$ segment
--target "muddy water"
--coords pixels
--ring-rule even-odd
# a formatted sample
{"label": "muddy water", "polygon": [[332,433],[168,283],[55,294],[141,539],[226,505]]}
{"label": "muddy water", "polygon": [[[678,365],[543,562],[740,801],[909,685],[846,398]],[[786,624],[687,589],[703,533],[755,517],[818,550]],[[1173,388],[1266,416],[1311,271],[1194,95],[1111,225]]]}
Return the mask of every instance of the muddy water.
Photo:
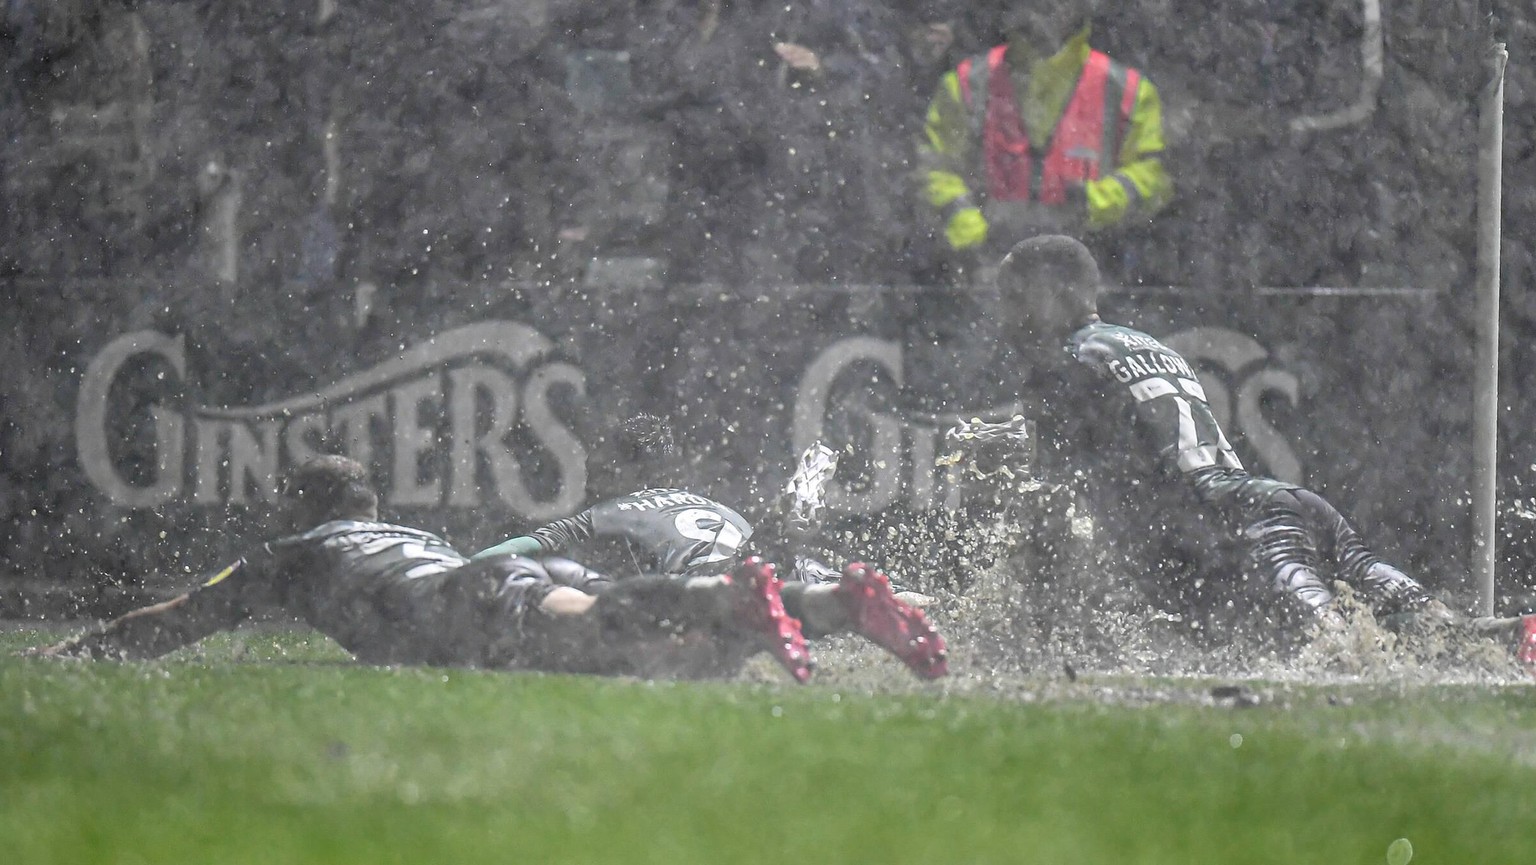
{"label": "muddy water", "polygon": [[[1341,583],[1339,604],[1346,626],[1326,631],[1306,622],[1280,625],[1262,611],[1231,605],[1194,619],[1151,606],[1126,575],[1117,573],[1105,545],[1092,543],[1091,527],[1067,514],[1056,542],[1041,547],[1037,520],[1021,525],[1002,517],[958,526],[941,518],[923,531],[902,530],[907,557],[899,550],[887,559],[893,579],[935,598],[928,610],[951,647],[951,675],[938,683],[921,683],[878,649],[855,637],[816,640],[817,684],[842,689],[973,694],[1020,700],[1088,698],[1125,702],[1241,702],[1264,688],[1292,684],[1394,683],[1415,684],[1454,683],[1512,684],[1532,681],[1515,662],[1512,642],[1448,631],[1395,633],[1385,628]],[[1212,681],[1239,683],[1239,692],[1212,691]],[[773,669],[753,667],[750,676],[772,675]],[[867,536],[842,540],[868,544],[879,539]]]}

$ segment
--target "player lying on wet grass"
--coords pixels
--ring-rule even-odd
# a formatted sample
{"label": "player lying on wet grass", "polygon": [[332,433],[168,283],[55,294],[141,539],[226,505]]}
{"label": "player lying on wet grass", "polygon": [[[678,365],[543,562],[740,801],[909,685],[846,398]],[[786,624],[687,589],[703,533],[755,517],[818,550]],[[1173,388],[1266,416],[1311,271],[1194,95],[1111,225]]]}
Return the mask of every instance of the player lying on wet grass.
{"label": "player lying on wet grass", "polygon": [[[730,570],[746,557],[755,528],[736,511],[712,499],[672,485],[681,472],[670,428],[660,418],[641,414],[625,422],[618,432],[620,487],[636,491],[600,502],[572,517],[558,520],[475,554],[475,558],[513,553],[541,557],[610,541],[622,548],[611,574],[622,577],[651,571],[683,580]],[[947,672],[946,643],[918,606],[921,596],[895,592],[886,576],[870,565],[854,562],[839,572],[783,547],[771,557],[795,563],[785,576],[782,594],[787,610],[800,621],[807,637],[856,632],[888,651],[922,678],[938,678]],[[793,500],[774,539],[787,544],[813,530],[818,521],[819,489],[831,471],[830,453],[812,449],[805,455],[790,487]],[[602,585],[586,584],[585,589],[601,593]]]}
{"label": "player lying on wet grass", "polygon": [[797,622],[785,613],[772,567],[754,559],[735,564],[731,572],[692,578],[639,577],[595,596],[569,585],[592,579],[584,567],[564,558],[541,561],[511,554],[472,562],[434,534],[377,520],[377,497],[361,464],[341,456],[319,456],[296,469],[283,485],[278,516],[294,533],[269,542],[222,570],[199,587],[166,602],[142,608],[57,645],[31,650],[34,655],[100,659],[154,658],[236,625],[265,609],[286,612],[328,636],[364,663],[463,666],[573,673],[653,676],[692,675],[726,669],[758,651],[768,651],[800,682],[810,677],[810,660]]}

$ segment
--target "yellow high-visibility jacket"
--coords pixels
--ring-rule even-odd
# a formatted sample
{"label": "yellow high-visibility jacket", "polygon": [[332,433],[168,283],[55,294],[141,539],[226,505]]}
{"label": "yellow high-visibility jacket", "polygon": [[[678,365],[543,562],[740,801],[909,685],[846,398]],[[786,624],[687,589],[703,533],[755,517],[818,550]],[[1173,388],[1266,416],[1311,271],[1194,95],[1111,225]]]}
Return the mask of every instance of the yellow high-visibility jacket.
{"label": "yellow high-visibility jacket", "polygon": [[[1058,204],[1041,201],[990,201],[987,192],[994,184],[987,174],[983,135],[987,125],[988,94],[971,92],[970,81],[963,83],[957,69],[944,75],[928,110],[920,151],[925,199],[945,217],[945,234],[953,249],[975,248],[985,242],[992,225],[1027,226],[1030,231],[1068,231],[1079,226],[1092,230],[1120,224],[1133,214],[1150,215],[1169,201],[1173,188],[1160,159],[1164,146],[1160,100],[1155,86],[1134,70],[1127,80],[1135,90],[1125,94],[1129,109],[1121,131],[1119,152],[1099,161],[1096,178],[1083,178],[1081,196]],[[1085,27],[1055,54],[1021,71],[1003,60],[1017,104],[1017,119],[1034,147],[1050,143],[1058,122],[1074,97],[1093,51],[1088,45],[1089,29]],[[969,61],[972,65],[987,63],[987,54]],[[1037,162],[1044,158],[1043,146],[1035,155]]]}

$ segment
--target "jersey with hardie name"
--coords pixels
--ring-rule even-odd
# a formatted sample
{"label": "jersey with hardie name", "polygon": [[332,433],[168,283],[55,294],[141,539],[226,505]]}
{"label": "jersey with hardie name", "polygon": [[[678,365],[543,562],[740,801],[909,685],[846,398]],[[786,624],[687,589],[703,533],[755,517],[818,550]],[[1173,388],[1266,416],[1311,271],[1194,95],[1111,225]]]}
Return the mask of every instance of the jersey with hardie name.
{"label": "jersey with hardie name", "polygon": [[569,550],[594,539],[618,539],[637,548],[645,560],[633,563],[641,570],[653,570],[672,576],[708,575],[721,572],[733,564],[753,532],[753,526],[734,510],[709,498],[679,489],[664,488],[639,491],[602,502],[574,516],[555,521],[531,532],[546,553]]}

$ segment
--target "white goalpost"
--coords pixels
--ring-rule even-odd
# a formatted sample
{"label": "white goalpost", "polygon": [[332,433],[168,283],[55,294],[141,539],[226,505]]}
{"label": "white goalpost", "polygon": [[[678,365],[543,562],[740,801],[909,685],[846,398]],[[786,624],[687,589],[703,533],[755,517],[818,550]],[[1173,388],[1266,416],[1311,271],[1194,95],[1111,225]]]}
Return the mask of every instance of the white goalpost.
{"label": "white goalpost", "polygon": [[1471,575],[1480,615],[1493,615],[1495,602],[1497,499],[1497,440],[1499,405],[1499,348],[1501,197],[1504,74],[1508,56],[1505,44],[1496,42],[1490,46],[1487,63],[1490,75],[1479,102],[1479,157],[1478,161],[1476,291],[1476,352],[1473,401],[1473,476],[1472,481],[1473,533]]}

